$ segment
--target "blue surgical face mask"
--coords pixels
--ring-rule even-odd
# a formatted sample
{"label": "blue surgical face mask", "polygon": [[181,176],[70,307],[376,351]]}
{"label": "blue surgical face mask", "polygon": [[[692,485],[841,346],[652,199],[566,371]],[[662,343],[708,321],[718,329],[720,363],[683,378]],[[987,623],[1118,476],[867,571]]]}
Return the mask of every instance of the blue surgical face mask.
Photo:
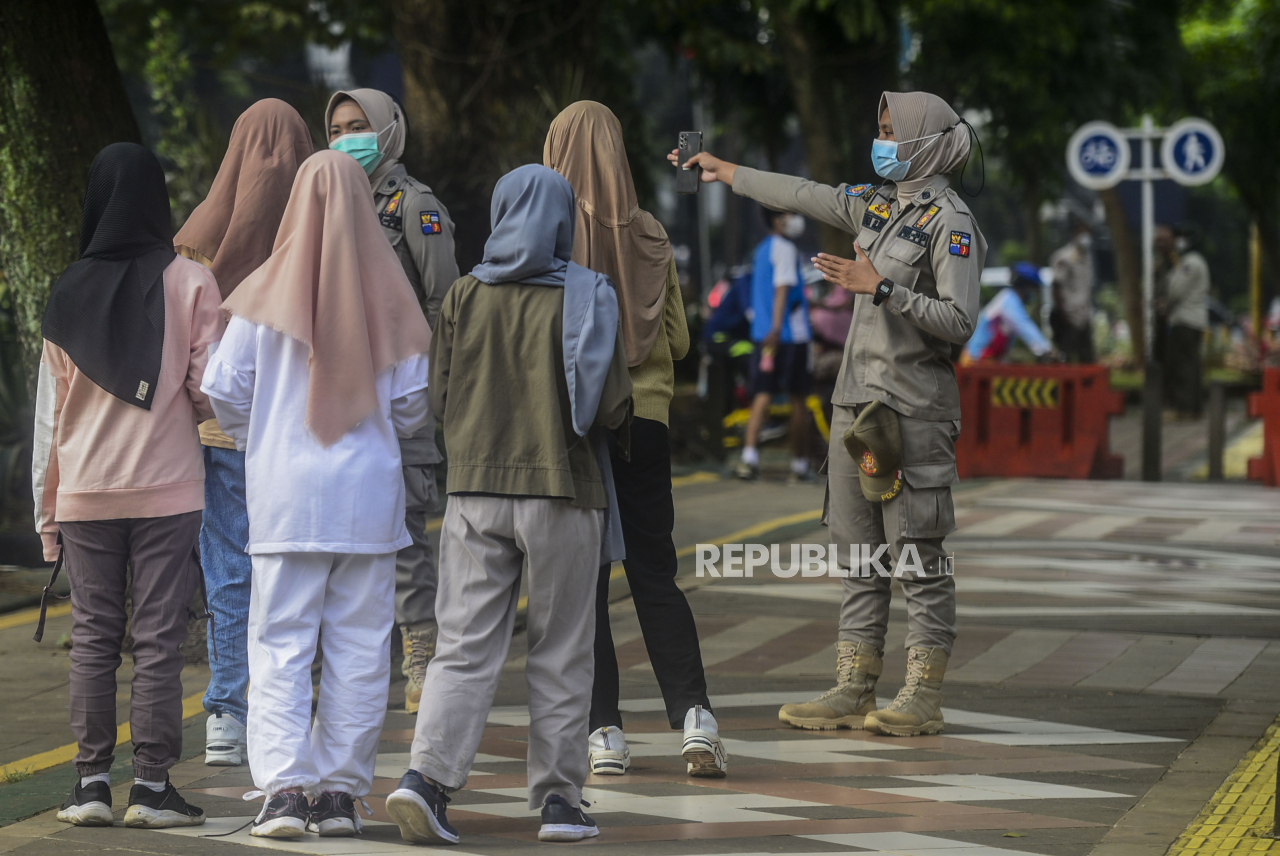
{"label": "blue surgical face mask", "polygon": [[330,143],[329,148],[349,154],[358,162],[367,174],[371,174],[383,160],[386,154],[379,149],[379,138],[381,134],[390,132],[398,122],[394,122],[380,133],[369,132],[346,134],[335,139]]}
{"label": "blue surgical face mask", "polygon": [[[898,159],[898,152],[899,142],[894,140],[877,140],[873,141],[872,156],[873,168],[878,175],[890,181],[902,181],[909,171],[911,160],[903,161]],[[908,143],[926,139],[936,139],[941,137],[942,133],[901,142]]]}

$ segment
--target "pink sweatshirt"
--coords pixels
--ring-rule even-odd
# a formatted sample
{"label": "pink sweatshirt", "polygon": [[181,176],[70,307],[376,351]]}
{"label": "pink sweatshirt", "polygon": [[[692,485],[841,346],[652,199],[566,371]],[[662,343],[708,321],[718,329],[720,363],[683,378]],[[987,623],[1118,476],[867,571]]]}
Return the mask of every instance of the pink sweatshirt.
{"label": "pink sweatshirt", "polygon": [[213,276],[204,266],[179,256],[164,270],[165,327],[161,366],[150,411],[122,402],[83,375],[60,347],[45,340],[39,373],[33,461],[33,484],[37,530],[42,537],[46,561],[58,558],[58,521],[162,517],[204,509],[204,471],[197,424],[214,416],[206,395],[199,390],[211,345],[220,339],[224,328],[220,294]]}

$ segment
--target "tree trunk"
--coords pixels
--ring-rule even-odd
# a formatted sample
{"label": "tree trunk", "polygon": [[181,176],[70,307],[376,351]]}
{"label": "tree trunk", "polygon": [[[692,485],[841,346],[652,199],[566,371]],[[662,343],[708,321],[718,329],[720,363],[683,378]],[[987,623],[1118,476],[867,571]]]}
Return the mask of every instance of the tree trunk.
{"label": "tree trunk", "polygon": [[1142,262],[1138,238],[1134,234],[1127,218],[1122,200],[1118,191],[1113,188],[1099,192],[1112,242],[1118,286],[1125,310],[1126,321],[1130,329],[1132,361],[1141,368],[1145,361],[1145,328],[1142,286]]}
{"label": "tree trunk", "polygon": [[99,10],[94,0],[5,0],[0,3],[0,273],[12,295],[18,327],[30,378],[38,361],[42,341],[40,326],[50,286],[63,269],[77,259],[79,229],[88,169],[97,152],[108,143],[141,139],[130,107]]}
{"label": "tree trunk", "polygon": [[[802,132],[806,161],[811,179],[833,186],[843,182],[879,182],[872,170],[869,151],[878,129],[877,111],[881,92],[892,87],[896,77],[897,18],[882,8],[877,14],[885,26],[851,44],[833,13],[779,8],[773,18]],[[820,245],[824,251],[848,257],[850,250],[850,236],[824,224],[820,228]]]}
{"label": "tree trunk", "polygon": [[596,72],[599,5],[591,0],[549,0],[540,4],[515,3],[510,0],[473,0],[463,4],[448,0],[392,0],[405,88],[405,105],[410,121],[406,158],[411,173],[432,187],[455,221],[458,262],[464,272],[481,260],[489,229],[489,201],[495,181],[509,170],[526,163],[540,162],[548,124],[562,108],[579,99],[592,98],[610,103],[604,95],[616,82]]}

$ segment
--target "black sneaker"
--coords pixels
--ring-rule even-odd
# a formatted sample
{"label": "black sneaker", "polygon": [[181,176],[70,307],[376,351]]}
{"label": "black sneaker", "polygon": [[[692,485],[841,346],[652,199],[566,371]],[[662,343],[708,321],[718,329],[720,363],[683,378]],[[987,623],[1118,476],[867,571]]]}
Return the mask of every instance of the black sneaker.
{"label": "black sneaker", "polygon": [[58,821],[79,826],[112,826],[114,822],[111,806],[112,800],[109,783],[96,780],[83,788],[77,781],[70,796],[60,809],[56,817]]}
{"label": "black sneaker", "polygon": [[446,816],[446,806],[451,800],[442,790],[429,782],[417,771],[410,769],[401,779],[398,788],[387,797],[386,806],[388,813],[398,826],[403,839],[411,843],[441,843],[456,844],[460,840],[457,831],[449,823]]}
{"label": "black sneaker", "polygon": [[318,834],[323,837],[344,837],[353,836],[362,831],[362,824],[355,807],[355,801],[351,794],[343,792],[325,791],[312,803],[307,830]]}
{"label": "black sneaker", "polygon": [[251,824],[250,836],[289,839],[300,838],[304,835],[310,815],[310,807],[306,797],[299,793],[288,792],[278,794],[267,801],[259,815]]}
{"label": "black sneaker", "polygon": [[166,781],[165,789],[157,792],[144,785],[135,784],[130,791],[128,806],[124,818],[124,824],[129,827],[159,829],[201,825],[205,823],[205,815],[200,808],[188,804],[170,782]]}
{"label": "black sneaker", "polygon": [[[598,836],[599,831],[593,819],[583,813],[580,807],[573,807],[560,795],[552,794],[545,802],[541,812],[542,823],[538,835],[538,840],[546,842],[570,842]],[[582,805],[590,805],[583,800]]]}

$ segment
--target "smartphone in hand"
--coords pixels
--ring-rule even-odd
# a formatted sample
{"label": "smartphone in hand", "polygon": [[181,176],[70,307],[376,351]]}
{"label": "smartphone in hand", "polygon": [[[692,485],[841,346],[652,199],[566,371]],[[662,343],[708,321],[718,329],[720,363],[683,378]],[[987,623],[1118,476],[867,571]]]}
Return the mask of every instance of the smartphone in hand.
{"label": "smartphone in hand", "polygon": [[679,132],[678,143],[678,156],[676,186],[676,192],[683,194],[693,194],[699,192],[701,181],[701,167],[696,166],[687,169],[682,166],[690,158],[702,151],[702,132],[696,131]]}

